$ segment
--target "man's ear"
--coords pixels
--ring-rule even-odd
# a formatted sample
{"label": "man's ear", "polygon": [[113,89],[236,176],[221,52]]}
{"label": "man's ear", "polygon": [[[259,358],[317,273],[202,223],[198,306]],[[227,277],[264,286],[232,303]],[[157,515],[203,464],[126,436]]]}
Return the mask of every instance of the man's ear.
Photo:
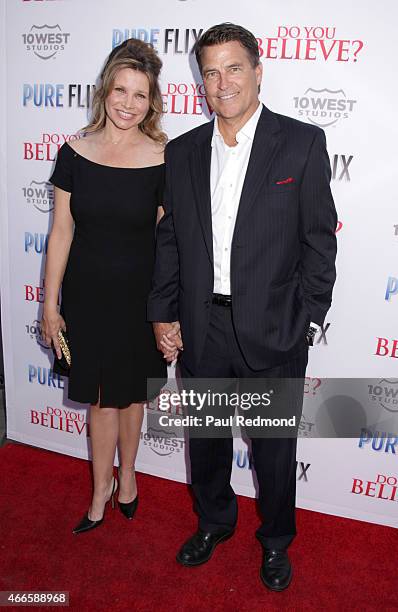
{"label": "man's ear", "polygon": [[255,70],[256,74],[257,84],[259,87],[260,88],[262,80],[263,72],[263,66],[261,62],[256,66]]}
{"label": "man's ear", "polygon": [[261,62],[255,67],[255,68],[257,84],[258,86],[258,93],[260,93],[261,87],[262,78],[263,74],[263,66]]}

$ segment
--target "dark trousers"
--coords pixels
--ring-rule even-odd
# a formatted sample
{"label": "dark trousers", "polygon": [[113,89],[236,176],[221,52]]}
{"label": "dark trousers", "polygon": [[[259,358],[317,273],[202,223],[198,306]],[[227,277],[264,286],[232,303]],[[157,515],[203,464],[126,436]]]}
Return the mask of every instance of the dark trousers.
{"label": "dark trousers", "polygon": [[[256,534],[262,545],[266,548],[284,549],[288,546],[296,535],[295,516],[296,473],[296,438],[264,438],[254,437],[250,434],[252,449],[252,457],[259,487],[259,504],[263,521]],[[190,437],[189,444],[192,489],[195,497],[195,509],[199,517],[199,527],[205,531],[216,533],[227,530],[233,530],[237,520],[237,503],[235,494],[230,483],[233,454],[233,437],[206,437],[202,438]],[[183,378],[226,378],[230,379],[271,378],[302,379],[296,398],[301,416],[304,385],[304,379],[308,356],[307,348],[287,363],[270,369],[255,371],[248,366],[241,352],[234,329],[231,308],[216,305],[212,305],[210,325],[201,362],[195,372],[189,371],[181,362],[181,374]]]}

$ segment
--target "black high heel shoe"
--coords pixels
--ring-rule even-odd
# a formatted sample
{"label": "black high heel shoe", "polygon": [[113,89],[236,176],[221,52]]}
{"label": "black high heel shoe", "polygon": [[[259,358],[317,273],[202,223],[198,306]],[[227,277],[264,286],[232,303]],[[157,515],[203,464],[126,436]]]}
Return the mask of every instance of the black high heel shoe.
{"label": "black high heel shoe", "polygon": [[[83,518],[77,526],[73,529],[73,533],[76,534],[82,533],[93,529],[99,526],[103,523],[104,519],[104,515],[101,519],[94,521],[88,518],[88,511]],[[105,504],[108,503],[109,499],[111,500],[111,505],[114,510],[115,507],[114,496],[117,489],[117,480],[113,475],[113,485],[111,495]],[[104,513],[105,515],[105,506],[104,508]]]}
{"label": "black high heel shoe", "polygon": [[[136,511],[138,504],[138,493],[135,498],[130,502],[125,503],[123,502],[119,502],[118,500],[118,506],[120,511],[127,519],[131,520],[133,517]],[[118,469],[119,477],[120,479],[120,468]]]}

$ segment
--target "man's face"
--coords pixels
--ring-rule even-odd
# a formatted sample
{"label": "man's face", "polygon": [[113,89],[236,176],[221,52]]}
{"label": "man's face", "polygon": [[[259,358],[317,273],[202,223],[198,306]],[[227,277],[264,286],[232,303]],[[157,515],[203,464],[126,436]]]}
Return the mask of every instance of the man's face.
{"label": "man's face", "polygon": [[222,118],[246,121],[258,106],[258,88],[261,82],[262,74],[262,67],[261,63],[253,69],[247,50],[237,41],[231,41],[222,44],[204,47],[202,54],[202,75],[208,101],[218,116]]}

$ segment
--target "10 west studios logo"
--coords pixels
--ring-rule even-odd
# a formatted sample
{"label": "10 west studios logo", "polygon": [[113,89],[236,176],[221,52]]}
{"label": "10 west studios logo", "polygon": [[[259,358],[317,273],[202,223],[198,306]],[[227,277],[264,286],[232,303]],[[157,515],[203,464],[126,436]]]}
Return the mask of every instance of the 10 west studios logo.
{"label": "10 west studios logo", "polygon": [[31,204],[39,211],[43,213],[48,213],[52,211],[54,207],[54,188],[52,184],[46,181],[38,181],[32,180],[28,186],[22,188],[23,195],[27,204]]}
{"label": "10 west studios logo", "polygon": [[42,333],[41,322],[36,319],[30,324],[26,324],[25,327],[27,333],[31,339],[36,341],[39,346],[47,350],[50,350],[50,348],[45,341]]}
{"label": "10 west studios logo", "polygon": [[64,50],[69,41],[70,33],[63,32],[59,24],[53,25],[43,24],[45,25],[32,25],[28,33],[22,34],[22,39],[27,51],[32,52],[38,57],[43,60],[47,60],[55,57],[58,52]]}
{"label": "10 west studios logo", "polygon": [[179,453],[183,450],[185,441],[183,439],[177,438],[175,432],[158,429],[152,427],[148,427],[146,432],[141,432],[141,440],[144,446],[150,447],[151,451],[160,456],[169,456],[175,453]]}
{"label": "10 west studios logo", "polygon": [[383,407],[387,412],[398,414],[398,379],[381,379],[376,385],[368,384],[369,399],[373,402],[377,403]]}
{"label": "10 west studios logo", "polygon": [[317,89],[310,87],[304,93],[301,97],[293,97],[294,104],[298,117],[305,119],[313,124],[323,128],[334,126],[341,120],[348,119],[355,107],[357,100],[347,98],[343,89],[335,90],[331,90],[327,88]]}

